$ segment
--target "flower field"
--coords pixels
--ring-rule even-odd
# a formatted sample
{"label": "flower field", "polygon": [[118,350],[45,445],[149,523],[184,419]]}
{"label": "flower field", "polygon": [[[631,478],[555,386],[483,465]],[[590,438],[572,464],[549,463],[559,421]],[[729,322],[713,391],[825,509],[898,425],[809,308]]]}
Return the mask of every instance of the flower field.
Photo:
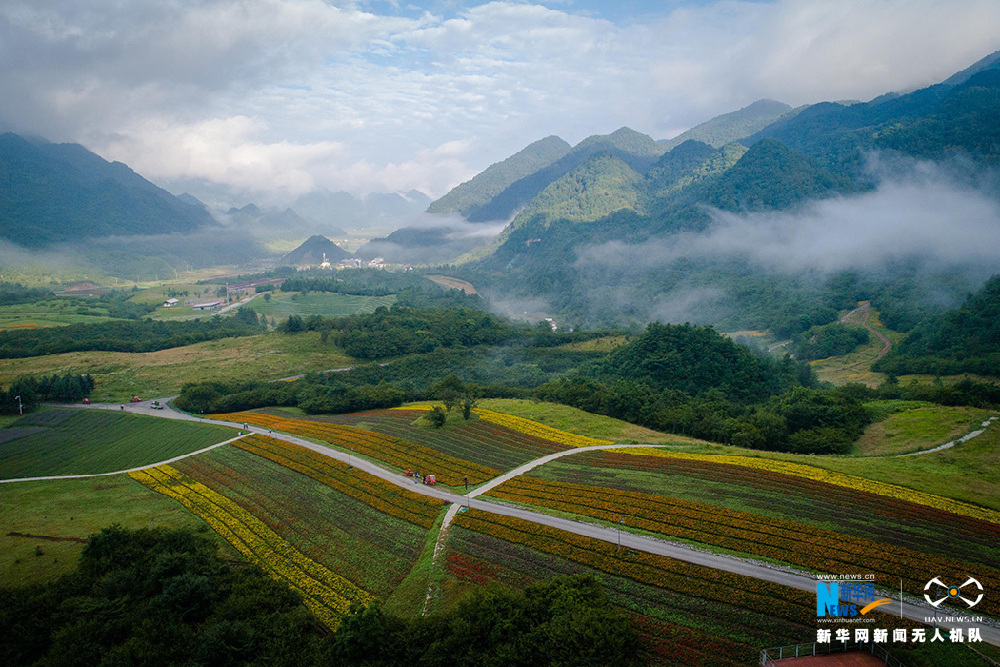
{"label": "flower field", "polygon": [[447,569],[454,578],[479,585],[495,580],[518,588],[534,580],[575,573],[595,573],[600,577],[611,602],[630,611],[644,644],[664,664],[750,664],[762,648],[777,643],[794,641],[815,631],[815,596],[773,584],[722,573],[670,559],[627,551],[617,552],[614,545],[573,535],[520,520],[474,512],[458,515],[449,542]]}
{"label": "flower field", "polygon": [[421,553],[427,533],[425,528],[381,511],[363,501],[340,492],[308,476],[242,449],[228,446],[175,463],[175,468],[229,499],[257,518],[297,550],[381,600],[387,600],[410,571]]}
{"label": "flower field", "polygon": [[[475,408],[471,411],[481,419],[527,435],[548,440],[563,445],[567,448],[573,448],[615,444],[611,441],[601,440],[556,429],[528,419],[484,409]],[[428,404],[406,406],[399,408],[391,408],[395,410],[416,410],[429,411],[432,406]]]}
{"label": "flower field", "polygon": [[434,450],[466,460],[475,461],[490,468],[505,471],[546,455],[565,450],[567,446],[553,441],[525,434],[482,419],[465,420],[460,417],[450,419],[447,428],[434,429],[412,423],[426,412],[418,410],[393,409],[351,414],[310,417],[312,420],[353,426],[412,441]]}
{"label": "flower field", "polygon": [[220,535],[246,556],[249,561],[259,566],[274,577],[285,581],[302,596],[303,601],[322,622],[335,629],[353,601],[367,606],[373,598],[370,594],[289,546],[285,540],[240,506],[167,464],[142,471],[129,473],[132,478],[158,492],[176,499],[192,512],[203,519]]}
{"label": "flower field", "polygon": [[333,489],[359,500],[382,512],[429,529],[440,512],[443,500],[414,493],[357,469],[349,469],[347,465],[303,447],[272,438],[254,435],[234,442],[234,446],[272,461],[310,477]]}
{"label": "flower field", "polygon": [[344,449],[353,449],[357,454],[371,457],[401,469],[414,469],[424,474],[435,473],[439,482],[449,486],[457,486],[463,483],[463,477],[468,476],[470,484],[478,484],[499,475],[499,471],[466,460],[451,456],[400,438],[351,427],[302,419],[296,419],[254,412],[242,412],[229,414],[209,415],[210,418],[239,423],[244,422],[290,434],[323,441]]}
{"label": "flower field", "polygon": [[843,487],[918,504],[1000,525],[1000,512],[993,510],[895,485],[806,465],[776,460],[742,456],[692,454],[652,448],[612,449],[616,453],[646,456],[655,456],[712,462],[802,477]]}
{"label": "flower field", "polygon": [[530,473],[546,479],[663,495],[815,526],[913,550],[990,566],[1000,561],[1000,526],[987,522],[904,501],[803,478],[731,465],[686,459],[627,455],[602,451],[584,453],[548,464]]}
{"label": "flower field", "polygon": [[[614,523],[625,513],[628,526],[656,533],[783,561],[831,574],[874,573],[880,582],[902,580],[907,590],[919,596],[926,581],[934,576],[956,581],[973,576],[984,582],[1000,579],[1000,573],[994,569],[921,553],[905,548],[881,544],[865,538],[847,535],[803,524],[686,500],[632,491],[551,481],[529,477],[513,478],[489,493],[499,498],[597,518]],[[983,612],[995,615],[1000,611],[1000,605],[984,602]]]}

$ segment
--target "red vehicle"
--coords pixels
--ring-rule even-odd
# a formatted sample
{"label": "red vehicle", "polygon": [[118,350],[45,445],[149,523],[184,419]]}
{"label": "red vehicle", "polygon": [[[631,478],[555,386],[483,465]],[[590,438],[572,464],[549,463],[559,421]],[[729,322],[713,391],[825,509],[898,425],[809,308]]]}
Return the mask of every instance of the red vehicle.
{"label": "red vehicle", "polygon": [[436,485],[436,476],[433,474],[427,474],[424,479],[424,484],[429,485]]}
{"label": "red vehicle", "polygon": [[141,402],[142,399],[136,395],[133,395],[130,400],[131,403],[134,403]]}
{"label": "red vehicle", "polygon": [[84,404],[91,404],[91,400],[88,398],[84,398],[83,401]]}

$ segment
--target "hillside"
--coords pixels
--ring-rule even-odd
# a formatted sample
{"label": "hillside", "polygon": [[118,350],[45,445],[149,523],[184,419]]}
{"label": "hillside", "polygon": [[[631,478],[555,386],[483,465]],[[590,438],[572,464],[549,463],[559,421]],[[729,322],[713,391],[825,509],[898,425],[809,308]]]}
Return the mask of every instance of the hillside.
{"label": "hillside", "polygon": [[583,140],[564,156],[545,167],[514,182],[486,203],[471,208],[467,217],[472,222],[507,219],[516,211],[529,202],[551,184],[582,165],[593,155],[606,152],[618,158],[640,173],[645,172],[665,150],[651,138],[628,128],[621,128],[608,135],[595,135]]}
{"label": "hillside", "polygon": [[886,356],[874,365],[873,370],[897,375],[914,373],[947,375],[965,373],[1000,376],[1000,274],[991,278],[977,293],[970,295],[962,306],[926,320],[920,324]]}
{"label": "hillside", "polygon": [[669,150],[687,141],[699,141],[716,148],[732,142],[739,141],[763,129],[780,118],[793,112],[792,106],[769,99],[761,99],[737,111],[723,114],[692,128],[669,140],[661,140],[660,143]]}
{"label": "hillside", "polygon": [[550,136],[535,142],[501,162],[495,163],[472,179],[457,186],[439,199],[431,203],[427,210],[430,213],[457,212],[467,216],[473,208],[484,205],[514,182],[549,165],[569,152],[571,148],[569,144],[557,136]]}
{"label": "hillside", "polygon": [[204,209],[185,202],[147,181],[123,164],[108,162],[78,145],[58,144],[27,140],[12,133],[0,134],[0,237],[20,245],[35,248],[99,237],[185,233],[217,225]]}

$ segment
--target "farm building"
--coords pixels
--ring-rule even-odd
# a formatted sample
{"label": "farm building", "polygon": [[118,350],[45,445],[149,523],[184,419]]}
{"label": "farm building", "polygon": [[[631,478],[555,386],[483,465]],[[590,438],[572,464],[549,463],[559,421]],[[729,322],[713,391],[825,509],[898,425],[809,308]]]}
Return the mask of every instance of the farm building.
{"label": "farm building", "polygon": [[192,308],[196,310],[209,310],[219,306],[222,302],[220,299],[215,301],[207,302],[195,304],[192,304]]}
{"label": "farm building", "polygon": [[168,308],[177,306],[179,302],[177,298],[169,298],[163,302],[163,307]]}

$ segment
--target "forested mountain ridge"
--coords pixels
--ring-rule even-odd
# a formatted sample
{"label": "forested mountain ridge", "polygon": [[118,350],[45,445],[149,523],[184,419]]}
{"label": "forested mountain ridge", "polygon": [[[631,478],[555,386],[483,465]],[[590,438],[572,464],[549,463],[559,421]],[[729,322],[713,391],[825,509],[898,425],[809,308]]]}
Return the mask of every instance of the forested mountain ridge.
{"label": "forested mountain ridge", "polygon": [[798,112],[788,105],[774,100],[761,99],[739,110],[718,116],[694,127],[669,140],[659,140],[661,144],[669,150],[687,141],[693,140],[705,143],[717,149],[727,144],[740,141],[766,127],[782,117],[792,115]]}
{"label": "forested mountain ridge", "polygon": [[27,247],[43,247],[57,243],[108,236],[146,235],[191,232],[204,227],[215,226],[215,222],[203,208],[191,205],[149,182],[121,163],[111,163],[77,145],[29,141],[13,133],[0,134],[0,237]]}
{"label": "forested mountain ridge", "polygon": [[572,147],[559,137],[553,135],[535,142],[501,162],[495,163],[473,178],[455,187],[445,195],[431,203],[427,210],[430,213],[440,213],[455,212],[468,216],[473,208],[484,205],[514,182],[549,165],[570,151]]}
{"label": "forested mountain ridge", "polygon": [[487,202],[471,209],[467,217],[472,222],[507,219],[516,211],[529,202],[555,181],[586,163],[589,158],[598,153],[608,153],[618,158],[640,173],[647,171],[665,150],[650,137],[624,127],[608,135],[594,135],[583,140],[562,157],[545,167],[515,181]]}

